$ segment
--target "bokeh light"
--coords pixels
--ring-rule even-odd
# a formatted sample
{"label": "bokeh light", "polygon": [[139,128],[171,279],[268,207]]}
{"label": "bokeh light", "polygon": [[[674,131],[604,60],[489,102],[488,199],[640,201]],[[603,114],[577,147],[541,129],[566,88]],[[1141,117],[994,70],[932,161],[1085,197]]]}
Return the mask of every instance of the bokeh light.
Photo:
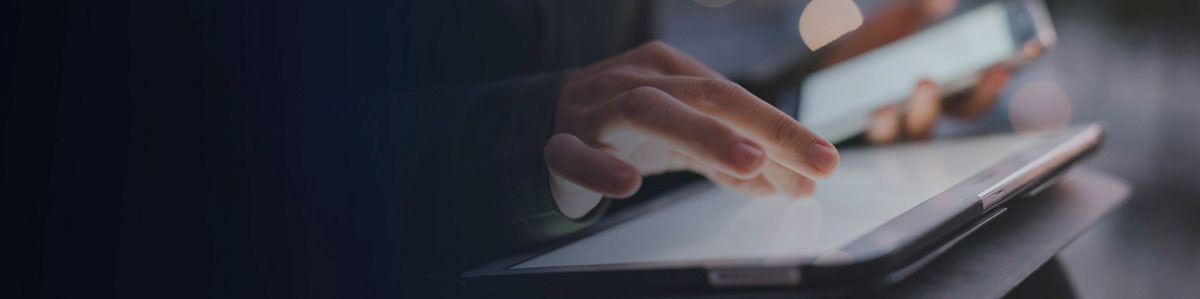
{"label": "bokeh light", "polygon": [[804,42],[812,51],[824,46],[861,26],[863,22],[863,16],[857,4],[850,0],[814,0],[806,6],[799,19],[799,31]]}
{"label": "bokeh light", "polygon": [[1034,81],[1021,86],[1015,93],[1009,105],[1008,115],[1014,130],[1020,133],[1027,133],[1064,130],[1070,121],[1072,107],[1071,102],[1067,94],[1058,84],[1047,81]]}

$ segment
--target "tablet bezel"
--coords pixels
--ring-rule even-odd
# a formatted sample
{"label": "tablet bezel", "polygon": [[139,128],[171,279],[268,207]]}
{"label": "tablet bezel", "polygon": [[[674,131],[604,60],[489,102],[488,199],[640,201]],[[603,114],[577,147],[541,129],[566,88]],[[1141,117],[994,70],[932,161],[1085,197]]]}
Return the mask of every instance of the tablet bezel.
{"label": "tablet bezel", "polygon": [[709,183],[693,184],[667,194],[639,208],[612,217],[573,237],[548,246],[543,250],[501,259],[461,274],[462,283],[474,289],[506,289],[515,290],[534,285],[545,288],[613,290],[618,289],[681,289],[759,286],[826,286],[853,281],[861,283],[865,277],[896,280],[895,274],[925,259],[998,214],[1004,202],[1036,188],[1097,148],[1103,139],[1104,125],[1097,123],[1069,128],[1061,133],[1045,136],[1043,140],[1010,156],[914,207],[852,242],[840,250],[853,259],[828,259],[802,258],[765,261],[761,259],[746,259],[675,262],[565,266],[511,269],[515,265],[643,214],[712,187]]}

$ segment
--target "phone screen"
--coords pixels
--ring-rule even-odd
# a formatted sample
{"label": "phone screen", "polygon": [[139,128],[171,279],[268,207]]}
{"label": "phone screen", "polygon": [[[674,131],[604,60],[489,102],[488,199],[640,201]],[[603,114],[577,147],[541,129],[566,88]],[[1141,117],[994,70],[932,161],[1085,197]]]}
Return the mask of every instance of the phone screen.
{"label": "phone screen", "polygon": [[819,257],[842,248],[878,227],[969,177],[1042,140],[1040,135],[1005,134],[945,141],[843,151],[837,174],[817,183],[816,193],[809,199],[793,199],[780,196],[751,198],[712,186],[644,214],[511,267],[515,269],[560,266],[581,266],[654,263],[707,263],[734,260],[758,259],[765,263]]}
{"label": "phone screen", "polygon": [[1016,51],[1009,24],[1007,7],[1003,3],[994,2],[960,15],[898,41],[812,74],[806,80],[800,93],[799,121],[803,124],[831,142],[838,142],[865,130],[871,114],[875,109],[904,100],[920,80],[925,79],[941,84],[969,76],[985,68],[1010,58]]}

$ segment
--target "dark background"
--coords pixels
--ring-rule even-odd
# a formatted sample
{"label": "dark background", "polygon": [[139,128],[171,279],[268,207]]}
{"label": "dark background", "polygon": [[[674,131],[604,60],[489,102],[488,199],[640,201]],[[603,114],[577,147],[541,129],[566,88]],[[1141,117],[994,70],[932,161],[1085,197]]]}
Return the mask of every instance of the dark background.
{"label": "dark background", "polygon": [[[346,217],[362,207],[353,194],[374,192],[372,182],[353,181],[343,174],[374,171],[352,168],[360,157],[344,157],[353,151],[339,147],[363,138],[341,132],[380,133],[352,128],[362,123],[349,118],[361,107],[338,106],[338,99],[385,91],[403,81],[401,67],[379,61],[401,45],[390,46],[391,35],[405,18],[371,19],[367,16],[407,16],[405,2],[388,3],[393,13],[367,13],[380,5],[364,6],[328,1],[62,1],[5,1],[5,70],[3,196],[19,233],[30,236],[8,244],[29,244],[7,258],[17,265],[16,297],[333,297],[371,283],[366,268],[389,264],[387,252],[355,252],[360,236],[333,233],[335,228],[387,226]],[[361,290],[346,296],[388,296]],[[393,158],[374,161],[392,168],[396,165]]]}
{"label": "dark background", "polygon": [[[400,284],[389,277],[354,276],[391,263],[390,252],[330,252],[327,245],[371,238],[336,233],[331,227],[359,227],[364,235],[387,223],[359,223],[344,217],[365,208],[372,202],[328,200],[386,192],[389,178],[382,168],[354,169],[344,162],[373,157],[346,157],[340,142],[370,138],[372,132],[350,117],[360,111],[337,105],[340,98],[401,88],[418,80],[397,55],[404,46],[392,43],[414,13],[407,2],[365,5],[327,1],[6,1],[0,11],[3,21],[3,89],[0,176],[8,226],[16,231],[5,265],[14,265],[16,297],[294,297],[387,296],[389,288],[364,289],[357,286]],[[1200,292],[1200,187],[1200,99],[1200,3],[1193,1],[1050,1],[1059,34],[1059,47],[1012,81],[1004,98],[1025,81],[1054,81],[1071,96],[1073,122],[1106,121],[1111,133],[1102,153],[1085,165],[1131,180],[1136,188],[1130,203],[1069,246],[1061,255],[1077,293],[1086,298],[1187,297]],[[670,31],[755,13],[738,2],[717,10],[699,7],[688,1],[658,3],[660,37],[727,73],[750,75],[789,55],[738,55],[737,49],[721,51],[746,27],[726,26],[724,31]],[[378,182],[351,181],[339,172],[381,172]],[[776,43],[747,51],[795,49],[797,42],[768,38]],[[996,115],[984,123],[1001,126],[1006,122]],[[395,14],[372,13],[381,6]],[[868,11],[876,1],[862,1]]]}

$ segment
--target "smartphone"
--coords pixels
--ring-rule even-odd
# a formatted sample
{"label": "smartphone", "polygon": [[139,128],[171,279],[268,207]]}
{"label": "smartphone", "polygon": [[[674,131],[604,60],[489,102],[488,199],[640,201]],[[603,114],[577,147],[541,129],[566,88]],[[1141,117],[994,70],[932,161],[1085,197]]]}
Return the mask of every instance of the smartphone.
{"label": "smartphone", "polygon": [[804,78],[800,84],[781,95],[780,108],[794,115],[805,126],[831,142],[839,142],[863,133],[869,124],[871,114],[876,110],[887,105],[897,105],[907,98],[920,80],[927,79],[940,85],[944,98],[962,92],[977,83],[983,70],[996,65],[1017,68],[1026,64],[1056,43],[1056,35],[1043,2],[1039,0],[991,1],[963,12],[902,39],[829,67],[817,71]]}

